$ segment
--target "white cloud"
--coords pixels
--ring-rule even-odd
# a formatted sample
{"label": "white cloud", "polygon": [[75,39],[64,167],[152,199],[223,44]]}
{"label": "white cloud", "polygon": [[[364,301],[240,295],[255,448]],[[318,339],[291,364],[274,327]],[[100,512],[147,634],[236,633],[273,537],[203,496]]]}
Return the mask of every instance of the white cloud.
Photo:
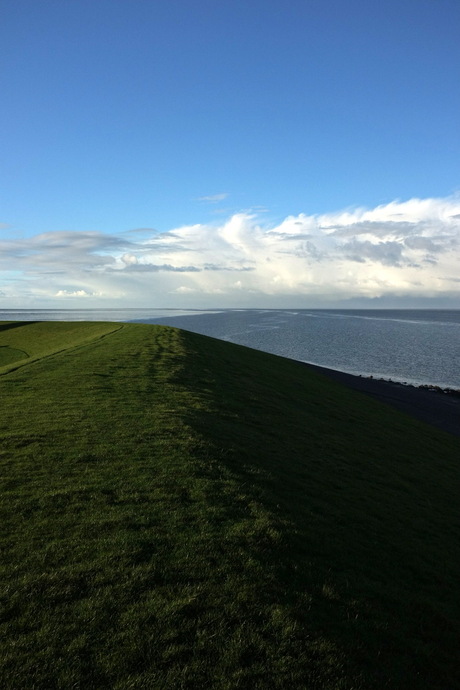
{"label": "white cloud", "polygon": [[120,257],[122,262],[127,266],[134,265],[138,264],[138,259],[134,254],[130,254],[126,253],[127,254],[124,254]]}
{"label": "white cloud", "polygon": [[180,286],[173,291],[174,292],[178,294],[188,294],[196,292],[194,289],[186,286]]}
{"label": "white cloud", "polygon": [[73,291],[63,290],[61,289],[56,292],[55,296],[58,297],[88,297],[92,296],[91,294],[86,291],[82,289]]}
{"label": "white cloud", "polygon": [[199,197],[198,196],[197,201],[212,203],[217,203],[226,199],[230,195],[227,193],[220,193],[218,194],[210,195]]}
{"label": "white cloud", "polygon": [[43,301],[52,301],[53,297],[98,298],[101,305],[157,306],[277,306],[281,303],[307,307],[325,303],[336,304],[351,298],[376,298],[398,296],[403,299],[440,297],[454,300],[460,298],[460,286],[456,278],[460,273],[460,198],[414,199],[403,202],[396,201],[371,209],[349,209],[328,214],[290,216],[275,225],[270,225],[255,213],[239,213],[218,224],[198,224],[176,228],[168,232],[124,239],[118,236],[100,233],[70,232],[47,233],[30,238],[0,241],[0,267],[16,270],[8,283],[8,294],[20,301],[25,295],[35,294]]}

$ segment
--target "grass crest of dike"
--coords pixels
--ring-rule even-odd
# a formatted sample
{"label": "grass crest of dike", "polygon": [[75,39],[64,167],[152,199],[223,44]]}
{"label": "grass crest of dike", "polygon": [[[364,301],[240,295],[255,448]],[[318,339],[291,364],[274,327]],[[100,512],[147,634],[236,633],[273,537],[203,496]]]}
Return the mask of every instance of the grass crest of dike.
{"label": "grass crest of dike", "polygon": [[72,349],[100,337],[104,336],[121,328],[120,324],[99,322],[24,322],[0,322],[0,376],[21,366],[68,349]]}
{"label": "grass crest of dike", "polygon": [[441,690],[460,687],[460,671],[456,662],[460,639],[460,609],[457,592],[460,553],[458,440],[286,359],[176,329],[151,325],[47,322],[0,328],[0,346],[29,354],[0,369],[1,416],[0,420],[2,591],[0,685],[5,688],[286,688],[357,690],[372,688]]}

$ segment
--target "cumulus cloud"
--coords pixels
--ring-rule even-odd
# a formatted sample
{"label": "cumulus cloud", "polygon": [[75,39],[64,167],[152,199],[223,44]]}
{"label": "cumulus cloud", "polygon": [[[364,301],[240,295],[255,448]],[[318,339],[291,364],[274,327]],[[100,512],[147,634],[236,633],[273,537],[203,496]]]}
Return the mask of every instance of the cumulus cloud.
{"label": "cumulus cloud", "polygon": [[372,209],[349,209],[327,214],[290,216],[275,224],[270,224],[257,213],[238,213],[217,224],[198,224],[174,228],[167,232],[120,236],[101,233],[79,232],[46,233],[22,240],[10,239],[0,241],[0,267],[10,270],[14,266],[14,278],[10,277],[8,295],[34,291],[43,299],[55,297],[94,297],[102,303],[127,303],[131,306],[263,306],[278,305],[281,300],[294,306],[312,306],[326,302],[336,304],[351,298],[379,298],[387,296],[459,298],[460,290],[456,277],[460,274],[460,198],[398,200]]}
{"label": "cumulus cloud", "polygon": [[389,266],[400,266],[402,259],[403,245],[397,241],[375,242],[368,240],[359,240],[355,238],[343,244],[341,248],[343,252],[350,260],[361,263],[368,261]]}

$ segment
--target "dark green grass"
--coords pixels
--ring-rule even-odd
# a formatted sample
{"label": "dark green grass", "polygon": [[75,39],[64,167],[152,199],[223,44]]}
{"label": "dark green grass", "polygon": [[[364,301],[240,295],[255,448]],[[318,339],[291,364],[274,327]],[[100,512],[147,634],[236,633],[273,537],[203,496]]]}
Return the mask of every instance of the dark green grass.
{"label": "dark green grass", "polygon": [[[144,325],[80,324],[75,348],[72,343],[74,324],[60,324],[60,345],[49,335],[44,357],[0,377],[2,500],[2,688],[201,688],[460,689],[458,580],[460,559],[458,440],[320,377],[295,362],[174,329]],[[0,331],[0,345],[29,351],[34,330],[55,326],[38,324]]]}

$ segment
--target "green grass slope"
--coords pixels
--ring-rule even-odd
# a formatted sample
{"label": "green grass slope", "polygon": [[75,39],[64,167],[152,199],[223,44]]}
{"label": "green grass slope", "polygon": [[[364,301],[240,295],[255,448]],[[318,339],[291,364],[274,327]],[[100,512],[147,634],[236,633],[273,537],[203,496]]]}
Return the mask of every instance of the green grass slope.
{"label": "green grass slope", "polygon": [[67,349],[73,349],[94,339],[115,331],[120,328],[120,324],[97,322],[77,322],[69,323],[57,322],[0,322],[0,374],[10,371],[20,366]]}
{"label": "green grass slope", "polygon": [[53,324],[26,324],[1,331],[0,345],[31,352],[37,329],[49,337],[42,357],[0,376],[1,542],[1,688],[83,688],[191,688],[436,689],[459,688],[460,605],[457,593],[460,557],[458,440],[331,382],[292,361],[170,328],[145,325],[85,324],[61,324],[52,336]]}

